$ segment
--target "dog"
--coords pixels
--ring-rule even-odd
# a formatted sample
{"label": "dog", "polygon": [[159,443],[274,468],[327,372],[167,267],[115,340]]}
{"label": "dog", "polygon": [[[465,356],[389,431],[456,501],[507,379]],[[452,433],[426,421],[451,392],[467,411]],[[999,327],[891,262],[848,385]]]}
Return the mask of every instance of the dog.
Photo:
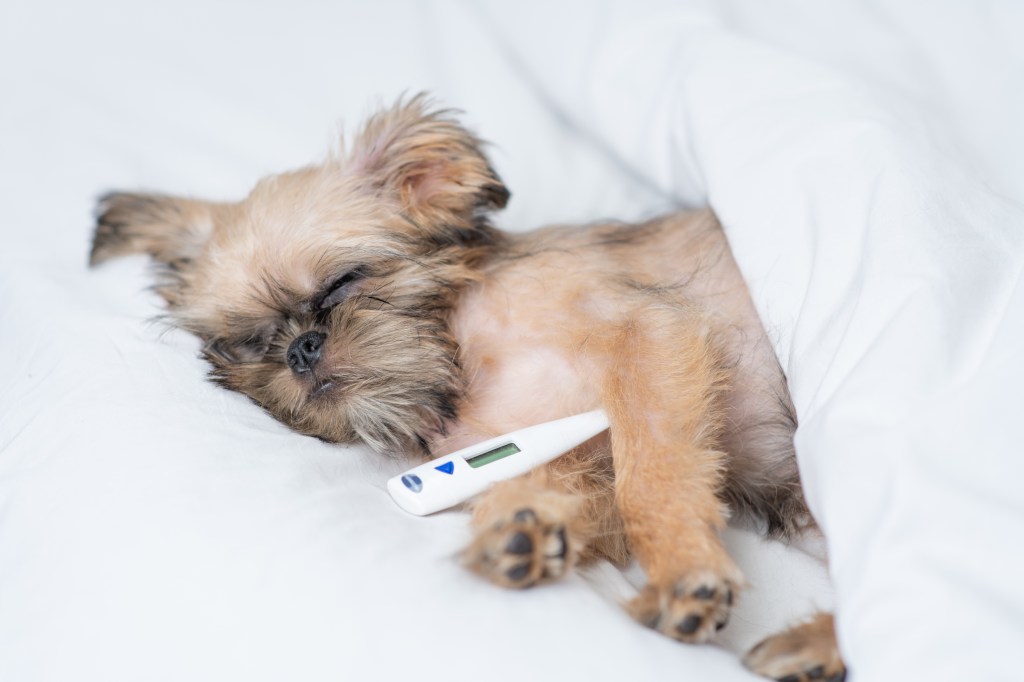
{"label": "dog", "polygon": [[[802,493],[793,447],[796,418],[783,375],[713,211],[675,213],[638,224],[615,223],[550,227],[523,234],[504,233],[490,219],[511,197],[489,161],[482,141],[460,123],[456,114],[421,95],[400,101],[370,117],[354,140],[321,163],[262,179],[239,203],[216,203],[145,193],[112,193],[100,198],[90,261],[93,266],[115,256],[146,252],[156,263],[156,290],[166,302],[172,323],[198,336],[214,382],[245,395],[295,431],[333,443],[364,442],[379,453],[437,456],[508,431],[601,407],[609,414],[610,430],[527,475],[495,485],[472,503],[473,540],[462,556],[467,567],[500,586],[522,588],[559,579],[578,564],[602,557],[617,563],[638,559],[649,581],[626,608],[642,624],[685,643],[708,642],[725,623],[745,580],[718,537],[730,514],[754,519],[769,537],[789,538],[814,525]],[[842,679],[846,671],[836,646],[831,615],[821,614],[757,645],[744,659],[750,669],[778,680]]]}

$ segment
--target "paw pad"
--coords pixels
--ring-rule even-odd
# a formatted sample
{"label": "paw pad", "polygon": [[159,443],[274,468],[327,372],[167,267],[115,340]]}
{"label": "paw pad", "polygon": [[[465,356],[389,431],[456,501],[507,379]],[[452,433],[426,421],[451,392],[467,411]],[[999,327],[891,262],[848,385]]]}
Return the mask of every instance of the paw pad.
{"label": "paw pad", "polygon": [[707,641],[727,624],[734,597],[734,587],[729,580],[703,573],[685,577],[669,585],[649,584],[630,604],[628,609],[637,620],[646,626],[681,641],[695,643]]}
{"label": "paw pad", "polygon": [[563,524],[543,521],[533,509],[524,508],[516,511],[509,520],[496,523],[479,534],[464,555],[464,561],[473,570],[498,584],[509,587],[525,588],[546,580],[557,578],[564,574],[569,566],[570,548],[566,529]]}
{"label": "paw pad", "polygon": [[799,624],[764,640],[751,649],[744,658],[744,663],[750,670],[778,682],[845,682],[846,669],[837,647],[831,615],[820,614],[808,622]]}

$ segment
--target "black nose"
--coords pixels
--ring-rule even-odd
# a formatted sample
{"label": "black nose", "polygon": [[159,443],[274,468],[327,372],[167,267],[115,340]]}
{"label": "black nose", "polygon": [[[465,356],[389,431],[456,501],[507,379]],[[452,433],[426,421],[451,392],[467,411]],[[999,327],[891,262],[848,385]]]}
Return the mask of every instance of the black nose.
{"label": "black nose", "polygon": [[321,350],[325,336],[318,332],[313,331],[302,334],[293,340],[288,349],[286,357],[288,365],[296,375],[307,373],[314,367],[321,357]]}

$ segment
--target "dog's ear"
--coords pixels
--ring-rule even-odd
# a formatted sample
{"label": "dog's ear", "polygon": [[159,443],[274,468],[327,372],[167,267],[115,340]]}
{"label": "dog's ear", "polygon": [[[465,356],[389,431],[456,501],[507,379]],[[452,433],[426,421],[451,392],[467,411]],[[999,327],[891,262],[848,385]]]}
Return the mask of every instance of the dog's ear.
{"label": "dog's ear", "polygon": [[176,268],[188,264],[200,253],[213,227],[216,213],[222,205],[161,195],[114,192],[100,197],[96,211],[97,222],[90,257],[90,265],[94,266],[111,258],[137,253],[150,254],[157,262]]}
{"label": "dog's ear", "polygon": [[409,217],[418,225],[434,232],[439,230],[455,237],[471,238],[473,229],[484,227],[487,212],[505,207],[510,195],[482,151],[483,143],[458,122],[451,111],[434,109],[423,94],[372,116],[356,138],[348,159],[350,169],[364,177],[373,190],[393,193]]}
{"label": "dog's ear", "polygon": [[156,291],[173,306],[178,304],[184,275],[193,261],[198,256],[212,231],[218,212],[226,210],[226,205],[153,194],[121,193],[110,193],[100,198],[96,210],[97,223],[90,255],[90,265],[94,266],[111,258],[138,253],[149,254],[161,266]]}

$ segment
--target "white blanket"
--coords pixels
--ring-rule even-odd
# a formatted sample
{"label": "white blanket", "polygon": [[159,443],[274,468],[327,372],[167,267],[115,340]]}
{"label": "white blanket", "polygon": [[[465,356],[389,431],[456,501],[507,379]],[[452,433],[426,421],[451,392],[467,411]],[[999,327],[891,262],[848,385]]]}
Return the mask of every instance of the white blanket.
{"label": "white blanket", "polygon": [[1024,403],[1024,296],[1019,279],[1024,262],[1024,49],[1024,6],[1011,2],[802,3],[798,2],[292,3],[287,10],[239,0],[185,0],[156,7],[120,0],[62,2],[0,6],[0,518],[0,680],[28,680],[535,679],[753,679],[726,649],[741,650],[790,619],[834,601],[821,566],[803,554],[734,530],[726,538],[753,583],[718,648],[681,646],[631,623],[615,603],[633,588],[607,565],[557,585],[516,594],[469,577],[451,558],[468,538],[464,514],[412,519],[392,505],[382,484],[403,465],[292,434],[243,398],[205,383],[195,339],[146,320],[160,312],[141,257],[86,270],[92,200],[103,190],[142,188],[214,198],[238,198],[259,176],[322,158],[341,120],[350,131],[373,106],[403,93],[430,89],[489,141],[497,168],[514,194],[501,226],[522,230],[548,222],[640,217],[683,204],[710,203],[720,215],[788,375],[801,422],[796,444],[812,508],[827,532],[841,643],[855,680],[1020,680],[1014,655],[1024,638],[1024,457],[1012,431]]}

